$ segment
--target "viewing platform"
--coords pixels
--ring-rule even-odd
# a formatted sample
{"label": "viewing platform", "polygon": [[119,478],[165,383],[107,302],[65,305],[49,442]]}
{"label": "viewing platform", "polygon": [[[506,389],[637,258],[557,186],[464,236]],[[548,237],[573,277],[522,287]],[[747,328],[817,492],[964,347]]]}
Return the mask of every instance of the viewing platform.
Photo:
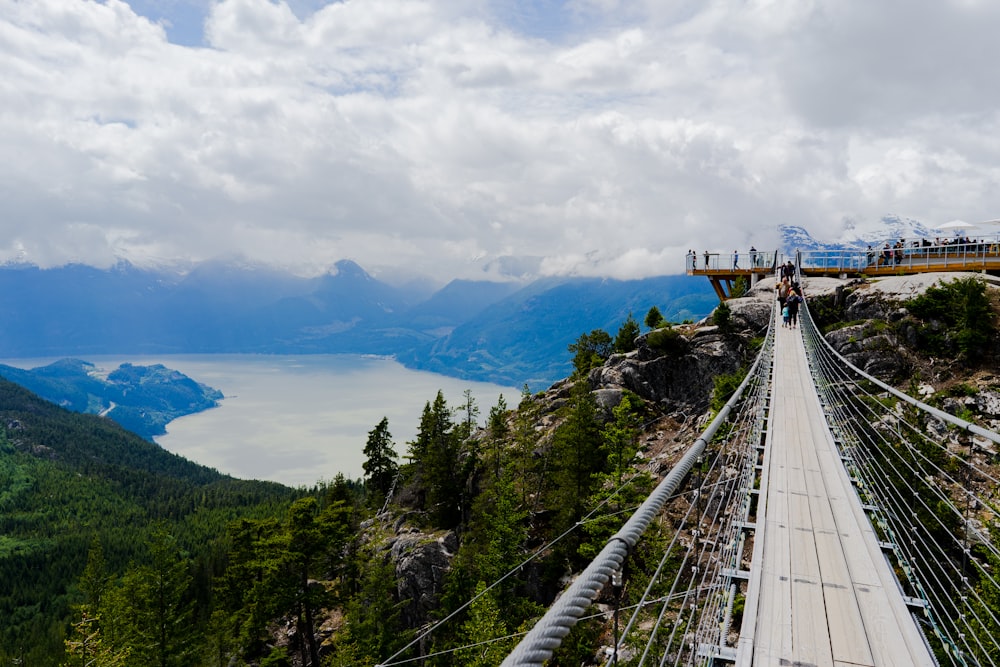
{"label": "viewing platform", "polygon": [[720,300],[731,298],[738,279],[743,278],[750,287],[763,278],[776,278],[778,267],[791,261],[801,275],[847,278],[854,276],[895,276],[921,273],[955,271],[978,271],[1000,276],[1000,240],[970,243],[950,243],[939,245],[924,245],[919,242],[900,247],[834,250],[800,251],[793,255],[776,252],[703,253],[699,255],[688,253],[686,263],[687,275],[703,275],[709,278]]}

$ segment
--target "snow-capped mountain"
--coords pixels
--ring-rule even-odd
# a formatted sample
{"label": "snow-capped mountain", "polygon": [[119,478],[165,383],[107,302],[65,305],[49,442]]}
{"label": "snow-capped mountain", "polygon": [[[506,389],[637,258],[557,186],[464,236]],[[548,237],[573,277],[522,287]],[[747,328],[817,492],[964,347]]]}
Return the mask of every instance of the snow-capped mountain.
{"label": "snow-capped mountain", "polygon": [[803,227],[790,225],[778,225],[785,253],[792,253],[797,250],[808,251],[816,250],[863,249],[869,245],[880,246],[886,242],[893,244],[899,239],[910,240],[935,236],[935,234],[922,223],[916,220],[892,215],[884,217],[874,225],[864,228],[851,225],[840,238],[832,241],[822,241],[815,239],[809,231]]}

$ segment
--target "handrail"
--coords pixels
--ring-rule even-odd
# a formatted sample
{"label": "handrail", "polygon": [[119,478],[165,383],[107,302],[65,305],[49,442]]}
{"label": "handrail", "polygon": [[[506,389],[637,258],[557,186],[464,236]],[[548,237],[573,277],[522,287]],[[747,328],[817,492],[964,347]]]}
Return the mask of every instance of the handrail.
{"label": "handrail", "polygon": [[602,550],[552,605],[502,663],[500,667],[540,666],[551,657],[564,638],[608,582],[612,573],[620,569],[624,560],[634,547],[643,533],[677,489],[741,398],[744,391],[754,377],[764,355],[763,347],[742,382],[723,408],[670,472],[650,494],[618,532],[610,538]]}
{"label": "handrail", "polygon": [[862,377],[902,400],[917,408],[966,431],[987,439],[1000,445],[1000,434],[994,432],[933,407],[910,396],[881,381],[860,369],[845,358],[833,347],[819,331],[812,319],[808,314],[807,306],[804,302],[802,305],[806,310],[804,321],[815,330],[815,338],[820,340],[831,353],[842,363]]}

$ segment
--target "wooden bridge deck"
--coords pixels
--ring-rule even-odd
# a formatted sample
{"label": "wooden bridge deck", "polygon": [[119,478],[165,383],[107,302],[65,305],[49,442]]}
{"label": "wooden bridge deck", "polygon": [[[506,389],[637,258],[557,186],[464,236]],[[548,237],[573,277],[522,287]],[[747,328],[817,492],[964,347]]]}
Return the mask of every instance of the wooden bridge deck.
{"label": "wooden bridge deck", "polygon": [[799,330],[781,328],[779,320],[775,350],[771,410],[769,416],[753,561],[736,661],[739,667],[793,665],[816,667],[905,667],[934,665],[840,459],[812,383]]}

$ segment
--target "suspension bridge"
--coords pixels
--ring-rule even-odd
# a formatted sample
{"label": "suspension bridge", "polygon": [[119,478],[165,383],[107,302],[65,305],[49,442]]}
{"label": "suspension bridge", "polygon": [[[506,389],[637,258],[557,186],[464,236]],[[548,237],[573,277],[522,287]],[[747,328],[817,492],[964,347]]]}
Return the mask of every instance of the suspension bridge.
{"label": "suspension bridge", "polygon": [[[543,665],[579,621],[614,590],[615,634],[605,651],[605,665],[713,665],[815,667],[973,665],[1000,665],[1000,553],[989,532],[997,517],[995,464],[1000,435],[921,402],[858,369],[829,346],[804,306],[798,328],[784,328],[775,312],[760,351],[737,391],[638,509],[504,659],[503,666]],[[667,507],[673,509],[675,529],[655,571],[641,587],[622,580],[632,550]]]}

